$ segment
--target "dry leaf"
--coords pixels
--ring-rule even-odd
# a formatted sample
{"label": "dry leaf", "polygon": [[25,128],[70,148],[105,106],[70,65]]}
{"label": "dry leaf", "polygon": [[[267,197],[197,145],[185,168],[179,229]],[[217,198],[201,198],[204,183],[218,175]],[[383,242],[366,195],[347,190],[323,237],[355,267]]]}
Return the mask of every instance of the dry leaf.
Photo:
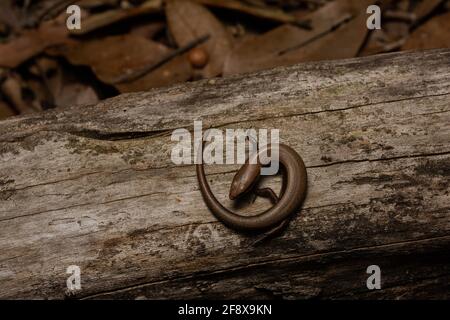
{"label": "dry leaf", "polygon": [[267,19],[284,23],[294,23],[298,21],[298,18],[293,15],[287,13],[277,7],[267,6],[253,6],[243,1],[231,0],[226,1],[220,0],[193,0],[196,2],[209,6],[223,8],[238,11],[261,18]]}
{"label": "dry leaf", "polygon": [[231,37],[220,21],[206,8],[198,4],[189,1],[179,0],[172,0],[167,2],[166,10],[166,14],[169,28],[178,46],[182,47],[187,45],[191,42],[205,35],[209,34],[210,38],[205,44],[200,47],[205,49],[209,56],[209,61],[202,71],[202,75],[207,78],[216,76],[222,73],[224,61],[231,49],[232,45]]}
{"label": "dry leaf", "polygon": [[404,46],[403,45],[402,50],[423,49],[446,48],[450,47],[450,13],[447,13],[433,18],[415,30],[408,39]]}
{"label": "dry leaf", "polygon": [[33,92],[35,98],[31,103],[35,109],[41,110],[54,106],[53,102],[49,96],[49,90],[41,79],[33,78],[27,80],[26,84],[29,89]]}
{"label": "dry leaf", "polygon": [[18,38],[13,39],[9,42],[0,44],[0,67],[15,68],[24,62],[40,53],[50,46],[73,43],[74,41],[68,38],[68,32],[65,25],[58,24],[52,21],[43,23],[38,29],[32,30],[27,30]]}
{"label": "dry leaf", "polygon": [[255,36],[244,41],[232,51],[226,60],[224,70],[225,75],[249,72],[281,65],[285,64],[280,57],[285,53],[300,47],[330,31],[338,25],[351,18],[354,13],[348,0],[336,0],[324,6],[304,18],[311,21],[312,30],[306,30],[290,25],[284,25],[274,29],[260,36]]}
{"label": "dry leaf", "polygon": [[14,116],[15,114],[14,110],[6,103],[5,102],[0,100],[0,120],[5,119],[9,117]]}
{"label": "dry leaf", "polygon": [[119,5],[120,0],[79,0],[77,4],[84,8],[94,8],[102,6],[106,6],[106,5],[110,6],[114,6]]}
{"label": "dry leaf", "polygon": [[[384,22],[383,27],[388,37],[389,42],[401,42],[405,40],[409,35],[410,28],[413,21],[402,20],[398,20],[392,19],[394,20]],[[402,15],[409,14],[410,1],[406,0],[402,0],[395,3],[395,8],[393,11],[394,15],[399,13]]]}
{"label": "dry leaf", "polygon": [[64,107],[78,105],[94,105],[100,100],[95,90],[90,85],[81,82],[70,74],[69,72],[62,68],[58,68],[51,76],[47,78],[46,85],[52,100],[51,102],[57,107]]}
{"label": "dry leaf", "polygon": [[137,80],[132,81],[128,83],[122,83],[114,85],[122,92],[127,92],[144,91],[152,88],[166,86],[177,83],[185,82],[191,78],[193,72],[190,64],[185,54],[174,58],[170,61],[148,74]]}
{"label": "dry leaf", "polygon": [[162,22],[153,22],[149,23],[136,26],[133,27],[130,31],[132,34],[141,36],[148,39],[151,39],[165,28],[165,24]]}
{"label": "dry leaf", "polygon": [[414,9],[414,13],[416,14],[418,20],[420,20],[425,17],[429,15],[437,6],[443,2],[442,0],[421,0]]}
{"label": "dry leaf", "polygon": [[[170,53],[170,49],[159,43],[146,39],[142,37],[129,34],[130,35],[113,36],[98,40],[94,40],[78,44],[70,47],[64,54],[72,64],[79,65],[89,65],[100,80],[111,84],[115,83],[118,77],[135,72],[145,66],[154,64],[159,61],[166,55]],[[192,70],[185,56],[181,56],[176,59],[173,59],[154,71],[130,83],[123,83],[115,86],[122,92],[146,90],[153,87],[163,86],[187,80],[191,78],[192,74]]]}
{"label": "dry leaf", "polygon": [[7,97],[9,102],[10,102],[18,112],[25,114],[34,112],[39,110],[33,109],[33,106],[25,101],[22,95],[22,81],[21,77],[15,74],[11,74],[5,79],[1,85],[1,90],[5,97]]}
{"label": "dry leaf", "polygon": [[[378,29],[371,32],[366,45],[360,53],[360,56],[366,56],[381,53],[390,52],[398,49],[404,44],[406,39],[409,35],[409,31],[414,20],[409,21],[398,19],[384,19],[387,20],[383,22],[382,29]],[[409,12],[409,1],[402,0],[391,4],[390,1],[386,1],[384,16],[392,16],[401,15],[414,17],[414,14]],[[390,7],[387,6],[389,3]]]}
{"label": "dry leaf", "polygon": [[126,73],[128,73],[145,65],[152,64],[171,50],[161,44],[133,35],[121,35],[119,36],[114,36],[88,41],[69,47],[65,55],[72,64],[79,65],[90,65],[99,78],[99,79],[107,83],[112,83],[117,76]]}
{"label": "dry leaf", "polygon": [[356,17],[347,23],[341,26],[336,30],[297,50],[288,53],[283,57],[290,64],[299,62],[342,59],[354,57],[357,55],[366,37],[368,30],[366,26],[367,17],[364,10],[373,0],[353,0],[352,6],[356,12],[361,12]]}
{"label": "dry leaf", "polygon": [[26,81],[27,86],[34,94],[35,98],[32,105],[40,106],[41,110],[51,107],[62,107],[78,105],[91,105],[96,104],[99,100],[97,93],[88,83],[82,82],[71,71],[61,66],[56,59],[44,57],[38,57],[30,70],[35,76]]}
{"label": "dry leaf", "polygon": [[360,56],[367,56],[381,53],[388,52],[392,50],[390,44],[387,39],[389,38],[385,30],[381,29],[377,29],[372,31],[369,36],[367,43],[360,53]]}
{"label": "dry leaf", "polygon": [[86,105],[94,105],[99,102],[99,97],[93,88],[84,84],[80,83],[70,83],[63,86],[60,92],[55,95],[55,105],[63,107],[79,105],[79,106]]}
{"label": "dry leaf", "polygon": [[129,18],[137,16],[146,14],[153,13],[160,11],[162,7],[162,0],[150,0],[145,2],[141,6],[133,8],[125,9],[108,10],[108,11],[92,15],[87,18],[83,20],[81,29],[76,29],[69,31],[73,34],[80,35],[86,34],[93,31],[98,29]]}
{"label": "dry leaf", "polygon": [[3,24],[9,27],[15,31],[16,31],[20,29],[20,22],[17,16],[17,12],[15,10],[13,5],[12,0],[2,0],[0,3],[0,24]]}

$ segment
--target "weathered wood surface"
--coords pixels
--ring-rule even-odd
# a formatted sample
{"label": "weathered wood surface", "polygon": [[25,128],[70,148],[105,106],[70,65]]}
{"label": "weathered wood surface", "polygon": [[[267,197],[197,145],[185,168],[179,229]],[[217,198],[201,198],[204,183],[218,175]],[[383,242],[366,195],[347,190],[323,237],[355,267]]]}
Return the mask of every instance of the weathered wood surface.
{"label": "weathered wood surface", "polygon": [[[395,54],[343,61],[308,64],[262,72],[254,75],[185,84],[143,93],[123,95],[95,106],[14,118],[0,123],[0,298],[64,298],[66,294],[66,268],[70,265],[81,266],[82,289],[74,296],[80,298],[403,298],[450,298],[450,201],[448,184],[450,169],[450,50],[438,50],[419,53]],[[170,159],[172,129],[191,126],[194,119],[202,119],[205,125],[220,128],[281,128],[281,140],[294,148],[302,155],[308,168],[309,190],[303,208],[282,236],[255,247],[250,246],[255,237],[235,233],[218,222],[205,207],[197,187],[194,166],[175,166]],[[209,166],[207,170],[218,198],[230,206],[226,197],[235,166]],[[382,290],[369,291],[366,287],[366,267],[373,264],[380,265],[382,272]],[[246,212],[257,212],[270,205],[259,198]],[[267,183],[280,185],[273,178]]]}

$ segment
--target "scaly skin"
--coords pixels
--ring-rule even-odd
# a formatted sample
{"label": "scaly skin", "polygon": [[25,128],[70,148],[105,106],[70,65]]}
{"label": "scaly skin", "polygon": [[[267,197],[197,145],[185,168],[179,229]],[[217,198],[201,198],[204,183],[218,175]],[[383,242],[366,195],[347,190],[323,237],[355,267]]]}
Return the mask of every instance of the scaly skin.
{"label": "scaly skin", "polygon": [[[274,201],[274,205],[267,210],[257,215],[251,216],[243,216],[233,212],[224,207],[216,198],[212,192],[206,178],[203,163],[196,165],[197,176],[201,193],[207,206],[218,219],[230,228],[241,231],[261,231],[276,227],[280,225],[292,214],[299,208],[305,197],[307,184],[307,172],[303,160],[293,149],[280,143],[279,148],[279,161],[285,170],[284,184],[281,198]],[[251,190],[259,176],[261,166],[258,161],[257,164],[250,164],[248,160],[235,176],[230,191],[230,198],[233,199]],[[256,156],[262,153],[261,149]],[[267,150],[270,152],[270,145]]]}

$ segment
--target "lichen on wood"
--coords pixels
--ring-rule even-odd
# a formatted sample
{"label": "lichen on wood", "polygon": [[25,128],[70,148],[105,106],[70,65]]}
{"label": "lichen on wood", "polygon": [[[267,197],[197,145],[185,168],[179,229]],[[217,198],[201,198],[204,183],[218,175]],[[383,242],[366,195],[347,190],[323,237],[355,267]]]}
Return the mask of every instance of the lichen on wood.
{"label": "lichen on wood", "polygon": [[[82,289],[69,296],[75,298],[424,298],[449,298],[450,268],[450,198],[449,194],[450,120],[450,50],[439,50],[413,53],[392,54],[347,60],[305,64],[228,78],[201,81],[120,96],[92,106],[63,109],[9,119],[0,123],[0,298],[63,298],[67,296],[66,267],[77,264],[81,269]],[[175,128],[190,127],[196,119],[202,120],[205,128],[279,128],[281,140],[299,152],[307,165],[309,180],[307,197],[302,209],[296,214],[283,234],[257,246],[251,246],[255,236],[233,232],[213,217],[201,199],[193,165],[176,166],[170,161],[171,133]],[[235,166],[207,166],[210,181],[220,201],[231,208],[234,204],[226,199]],[[366,268],[373,264],[379,265],[383,273],[383,290],[368,290]],[[245,204],[241,209],[250,213],[259,212],[271,204],[259,198],[253,205]],[[279,188],[279,178],[268,179],[267,184]]]}

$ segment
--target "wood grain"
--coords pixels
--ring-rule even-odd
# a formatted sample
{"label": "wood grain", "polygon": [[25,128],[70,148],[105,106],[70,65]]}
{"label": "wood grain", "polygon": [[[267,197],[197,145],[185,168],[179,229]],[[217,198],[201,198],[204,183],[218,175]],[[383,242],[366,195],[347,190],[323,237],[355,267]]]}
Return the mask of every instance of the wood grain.
{"label": "wood grain", "polygon": [[[72,108],[13,118],[0,123],[0,298],[7,298],[183,298],[312,298],[450,298],[450,200],[448,183],[450,172],[450,49],[414,53],[392,54],[347,60],[306,64],[234,77],[195,82],[141,93],[125,94],[92,106]],[[282,236],[253,247],[254,235],[240,234],[226,228],[213,217],[204,204],[198,189],[193,165],[175,166],[170,159],[172,130],[183,127],[190,128],[195,119],[202,120],[205,128],[280,128],[281,141],[299,152],[307,165],[309,178],[307,199]],[[234,206],[226,197],[236,166],[219,165],[206,167],[213,189],[224,204]],[[70,265],[81,266],[82,289],[72,295],[66,291],[66,268]],[[373,264],[380,265],[382,272],[382,290],[369,291],[366,286],[366,267]],[[259,198],[255,204],[241,203],[237,209],[250,214],[268,208],[268,202]],[[266,183],[279,189],[279,178],[271,178]]]}

